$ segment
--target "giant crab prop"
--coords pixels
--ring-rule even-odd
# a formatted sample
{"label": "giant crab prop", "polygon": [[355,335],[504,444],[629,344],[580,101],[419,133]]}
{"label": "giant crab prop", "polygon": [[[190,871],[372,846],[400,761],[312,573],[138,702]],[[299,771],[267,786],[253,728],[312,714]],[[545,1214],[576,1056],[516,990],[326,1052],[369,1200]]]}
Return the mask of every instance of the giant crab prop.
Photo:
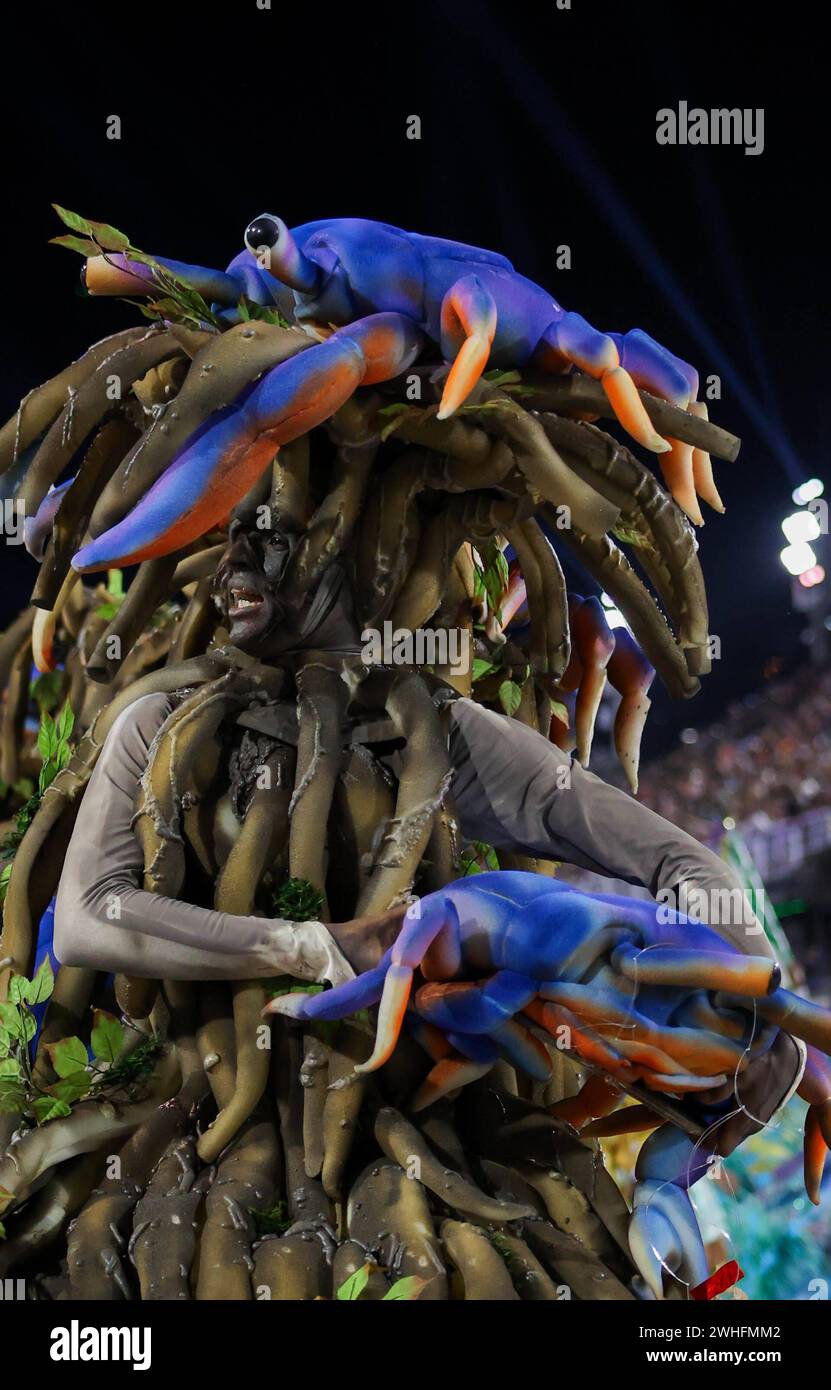
{"label": "giant crab prop", "polygon": [[[151,325],[114,334],[26,398],[0,434],[0,463],[26,519],[26,546],[42,561],[32,603],[0,639],[0,682],[6,690],[0,770],[11,815],[19,777],[38,766],[29,732],[31,663],[56,675],[80,733],[71,762],[50,784],[14,855],[4,907],[0,984],[33,969],[39,919],[54,893],[74,815],[109,727],[142,694],[165,690],[180,701],[154,744],[136,816],[150,891],[181,893],[186,852],[225,911],[267,911],[267,889],[287,874],[321,892],[323,918],[377,912],[418,892],[427,894],[383,970],[317,1002],[287,1005],[310,1019],[305,1032],[272,1017],[273,1055],[257,1044],[266,997],[260,982],[218,986],[116,979],[116,997],[133,1024],[165,1038],[165,1056],[142,1094],[113,1115],[89,1101],[36,1130],[19,1129],[0,1167],[8,1242],[0,1248],[0,1268],[30,1267],[76,1212],[70,1251],[51,1278],[56,1297],[248,1297],[263,1283],[279,1298],[321,1296],[370,1257],[369,1297],[383,1297],[391,1272],[432,1273],[429,1296],[556,1298],[563,1284],[579,1298],[629,1298],[637,1266],[655,1293],[685,1290],[705,1268],[680,1190],[708,1149],[675,1142],[707,1122],[696,1093],[765,1047],[780,1024],[825,1046],[826,1019],[769,989],[771,968],[679,923],[658,934],[653,910],[572,894],[550,881],[551,866],[499,853],[500,866],[538,871],[509,879],[518,901],[458,882],[460,843],[447,791],[446,743],[422,673],[352,670],[348,689],[338,663],[297,660],[284,672],[241,657],[212,599],[230,516],[265,517],[264,541],[290,530],[294,540],[281,589],[289,602],[313,591],[333,559],[347,567],[364,625],[467,627],[489,671],[480,679],[434,670],[463,693],[496,705],[506,678],[522,691],[512,715],[589,760],[594,720],[607,677],[621,692],[615,743],[634,791],[649,685],[656,670],[673,697],[690,697],[709,668],[706,595],[690,518],[700,521],[696,493],[719,509],[707,453],[734,459],[739,442],[705,418],[694,371],[641,332],[601,335],[494,254],[359,219],[310,224],[291,231],[269,214],[248,225],[245,248],[223,273],[143,254],[115,229],[61,212],[72,234],[59,239],[85,255],[87,291],[138,300]],[[238,849],[222,866],[209,830],[228,785],[222,732],[245,711],[285,697],[300,709],[297,749],[265,751],[281,775],[241,807]],[[643,1158],[631,1260],[628,1212],[582,1125],[632,1087],[650,1113],[670,1120]],[[96,972],[62,967],[33,1062],[48,1085],[51,1043],[73,1030],[84,1036]],[[404,747],[396,785],[367,751],[339,747],[349,693],[365,717],[385,718]],[[827,1135],[827,1073],[814,1055],[808,1086],[809,1186],[816,1197]],[[553,543],[562,542],[623,613],[631,630],[609,631],[598,599],[568,596]],[[381,997],[380,1041],[371,1058],[360,1020],[320,1034],[311,1018]],[[610,416],[660,459],[671,497],[628,447],[589,422]],[[253,1211],[285,1199],[292,1229],[256,1242]],[[100,1158],[124,1135],[125,1182],[101,1178]],[[125,597],[86,575],[138,563]],[[426,976],[397,1047],[392,1044],[415,968]],[[476,1072],[480,1079],[407,1118],[396,1107],[458,1086]],[[545,1032],[555,1017],[570,1019],[573,1065]],[[504,943],[512,913],[527,940]],[[475,943],[456,922],[486,924]],[[402,1174],[414,1154],[421,1164],[419,1182]],[[588,1078],[585,1066],[599,1066],[612,1084]],[[754,1031],[748,1004],[768,1023]]]}
{"label": "giant crab prop", "polygon": [[[741,954],[711,930],[651,904],[612,896],[586,895],[536,875],[501,871],[464,879],[412,905],[398,939],[378,968],[316,998],[299,993],[275,1000],[268,1009],[297,1020],[334,1020],[381,1002],[373,1054],[355,1072],[372,1072],[389,1059],[397,1042],[417,969],[424,980],[413,999],[414,1027],[438,1060],[410,1103],[416,1111],[491,1070],[501,1057],[543,1083],[551,1078],[554,1062],[532,1027],[568,1044],[582,1060],[601,1070],[575,1096],[551,1110],[579,1129],[616,1109],[622,1099],[619,1083],[643,1082],[648,1091],[693,1099],[691,1114],[700,1128],[694,1139],[676,1123],[621,1112],[623,1127],[655,1129],[640,1153],[629,1239],[633,1257],[656,1298],[662,1297],[665,1271],[693,1289],[707,1280],[707,1258],[687,1192],[720,1153],[720,1128],[742,1105],[729,1082],[774,1042],[779,1024],[812,1045],[810,1062],[799,1092],[808,1100],[829,1095],[831,1014],[780,987],[781,972],[772,959]],[[813,1106],[806,1132],[806,1184],[816,1202],[831,1131],[831,1101]]]}

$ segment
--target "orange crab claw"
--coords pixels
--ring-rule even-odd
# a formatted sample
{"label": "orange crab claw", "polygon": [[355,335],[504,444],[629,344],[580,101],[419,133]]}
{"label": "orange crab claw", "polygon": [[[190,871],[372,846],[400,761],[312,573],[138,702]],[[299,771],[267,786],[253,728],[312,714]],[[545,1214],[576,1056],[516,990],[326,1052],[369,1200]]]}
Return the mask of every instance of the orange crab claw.
{"label": "orange crab claw", "polygon": [[637,794],[641,741],[651,703],[647,694],[655,676],[655,670],[626,627],[615,628],[615,648],[607,667],[610,683],[622,696],[615,718],[614,729],[614,742],[618,758],[624,770],[633,795]]}
{"label": "orange crab claw", "polygon": [[697,499],[694,475],[692,446],[677,439],[670,439],[670,451],[660,458],[660,467],[666,484],[675,501],[696,526],[701,526],[705,523]]}
{"label": "orange crab claw", "polygon": [[607,622],[602,606],[597,598],[593,597],[570,606],[572,637],[582,668],[575,709],[575,730],[577,742],[577,757],[584,768],[589,765],[595,721],[607,679],[607,667],[615,647],[615,637]]}
{"label": "orange crab claw", "polygon": [[617,419],[625,430],[647,450],[663,456],[672,449],[672,442],[663,438],[656,430],[651,421],[632,378],[626,369],[618,365],[604,371],[599,378]]}
{"label": "orange crab claw", "polygon": [[490,354],[497,323],[497,310],[494,298],[476,275],[468,275],[457,281],[448,291],[443,300],[441,311],[441,338],[443,354],[449,359],[455,354],[453,365],[445,383],[437,418],[443,420],[452,414],[465,400],[485,369]]}
{"label": "orange crab claw", "polygon": [[808,1045],[805,1071],[797,1089],[799,1096],[810,1104],[805,1118],[804,1144],[804,1178],[807,1195],[814,1205],[819,1205],[821,1184],[828,1152],[831,1147],[831,1061],[813,1045]]}
{"label": "orange crab claw", "polygon": [[[710,456],[706,451],[694,447],[692,457],[692,467],[695,490],[702,499],[717,512],[724,513],[726,509],[716,486]],[[687,406],[689,413],[701,419],[708,420],[709,416],[706,402],[692,401]]]}
{"label": "orange crab claw", "polygon": [[410,1110],[414,1112],[424,1110],[440,1099],[480,1078],[493,1068],[493,1062],[480,1063],[458,1054],[453,1054],[437,1062],[414,1094],[409,1105]]}

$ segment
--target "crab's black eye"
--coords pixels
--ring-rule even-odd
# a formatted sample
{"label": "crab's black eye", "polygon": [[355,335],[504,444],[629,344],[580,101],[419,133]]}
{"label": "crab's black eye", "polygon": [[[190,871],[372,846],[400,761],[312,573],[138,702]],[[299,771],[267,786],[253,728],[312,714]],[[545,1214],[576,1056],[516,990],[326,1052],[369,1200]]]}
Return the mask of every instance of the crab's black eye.
{"label": "crab's black eye", "polygon": [[269,214],[261,214],[249,223],[246,229],[244,238],[247,248],[253,252],[264,246],[270,248],[274,247],[279,239],[282,225],[279,219]]}

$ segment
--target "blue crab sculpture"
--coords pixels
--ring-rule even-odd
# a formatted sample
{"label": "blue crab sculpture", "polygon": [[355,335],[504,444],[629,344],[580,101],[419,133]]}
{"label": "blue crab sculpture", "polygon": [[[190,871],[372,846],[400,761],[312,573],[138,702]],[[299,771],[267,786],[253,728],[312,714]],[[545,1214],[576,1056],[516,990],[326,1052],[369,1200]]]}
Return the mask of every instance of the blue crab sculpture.
{"label": "blue crab sculpture", "polygon": [[779,966],[769,957],[744,955],[714,932],[654,903],[580,892],[535,874],[502,870],[464,878],[410,905],[397,941],[378,967],[335,989],[317,995],[293,994],[273,1000],[268,1010],[302,1021],[337,1019],[379,1003],[375,1049],[358,1071],[374,1071],[390,1057],[405,1019],[437,1061],[411,1103],[415,1110],[485,1074],[501,1057],[541,1082],[552,1074],[552,1056],[540,1037],[555,1038],[594,1069],[579,1095],[554,1107],[553,1113],[580,1129],[613,1111],[622,1098],[619,1082],[673,1098],[695,1120],[701,1136],[695,1139],[675,1122],[660,1122],[640,1150],[629,1236],[632,1257],[654,1295],[661,1298],[666,1270],[692,1290],[708,1278],[707,1259],[688,1191],[720,1154],[720,1130],[740,1104],[735,1080],[773,1045],[781,1028],[810,1045],[798,1092],[811,1103],[806,1124],[806,1186],[816,1202],[831,1134],[831,1069],[824,1054],[831,1052],[831,1014],[781,987]]}
{"label": "blue crab sculpture", "polygon": [[638,443],[661,455],[665,478],[678,503],[698,521],[697,493],[721,510],[707,454],[682,442],[663,438],[653,426],[637,387],[705,418],[706,406],[697,400],[698,373],[638,328],[624,334],[599,332],[577,313],[564,310],[548,292],[517,272],[503,255],[449,240],[406,232],[387,224],[356,218],[324,220],[289,229],[280,218],[264,213],[247,225],[244,249],[224,273],[157,257],[152,265],[118,251],[87,260],[85,279],[90,294],[158,295],[160,266],[209,298],[225,323],[236,323],[241,295],[257,306],[283,307],[317,341],[297,355],[265,367],[189,437],[162,474],[127,516],[82,547],[73,558],[75,570],[92,571],[133,563],[181,549],[224,519],[255,482],[278,449],[330,417],[357,388],[397,377],[436,344],[449,366],[437,418],[451,416],[465,401],[486,367],[535,367],[544,372],[582,372],[601,382],[617,418]]}

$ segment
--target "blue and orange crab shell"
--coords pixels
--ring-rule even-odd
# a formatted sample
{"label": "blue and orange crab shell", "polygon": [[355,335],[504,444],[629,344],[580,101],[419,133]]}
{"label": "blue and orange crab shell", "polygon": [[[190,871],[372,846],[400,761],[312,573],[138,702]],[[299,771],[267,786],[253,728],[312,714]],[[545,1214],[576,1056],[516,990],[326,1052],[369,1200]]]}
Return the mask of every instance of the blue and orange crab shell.
{"label": "blue and orange crab shell", "polygon": [[648,1105],[649,1093],[673,1098],[698,1123],[700,1138],[654,1114],[651,1135],[641,1149],[629,1236],[633,1258],[655,1297],[661,1297],[665,1270],[694,1289],[707,1278],[707,1260],[687,1191],[723,1153],[719,1142],[726,1122],[735,1116],[741,1075],[773,1046],[781,1029],[809,1046],[800,1092],[811,1104],[806,1130],[806,1185],[817,1202],[831,1125],[831,1013],[782,988],[780,967],[769,957],[742,954],[711,929],[651,902],[584,893],[531,873],[499,870],[466,877],[410,905],[399,937],[378,967],[337,988],[313,996],[293,994],[273,1000],[268,1010],[302,1021],[337,1019],[378,1004],[376,1046],[356,1071],[373,1072],[389,1058],[406,1026],[434,1057],[434,1066],[410,1103],[415,1111],[485,1074],[502,1058],[540,1082],[549,1079],[554,1065],[545,1039],[553,1039],[592,1069],[580,1094],[553,1107],[552,1114],[578,1128],[602,1134],[602,1120],[621,1103],[621,1087],[638,1086]]}
{"label": "blue and orange crab shell", "polygon": [[[674,497],[695,521],[701,520],[696,494],[721,509],[707,455],[689,445],[660,436],[637,388],[704,417],[696,371],[639,329],[622,334],[599,332],[577,313],[565,311],[545,290],[519,274],[505,257],[485,250],[355,217],[314,222],[290,230],[279,218],[265,213],[248,225],[245,249],[223,273],[160,258],[155,262],[211,300],[224,325],[235,323],[239,298],[285,310],[311,336],[298,355],[263,370],[182,444],[172,461],[128,515],[83,545],[72,562],[81,573],[133,563],[179,550],[224,520],[281,447],[330,417],[358,388],[398,377],[425,351],[438,346],[449,368],[436,418],[444,420],[464,405],[486,367],[584,373],[600,382],[615,414],[636,442],[661,455],[665,477]],[[92,294],[148,294],[158,289],[158,271],[120,251],[87,261],[86,284]]]}

